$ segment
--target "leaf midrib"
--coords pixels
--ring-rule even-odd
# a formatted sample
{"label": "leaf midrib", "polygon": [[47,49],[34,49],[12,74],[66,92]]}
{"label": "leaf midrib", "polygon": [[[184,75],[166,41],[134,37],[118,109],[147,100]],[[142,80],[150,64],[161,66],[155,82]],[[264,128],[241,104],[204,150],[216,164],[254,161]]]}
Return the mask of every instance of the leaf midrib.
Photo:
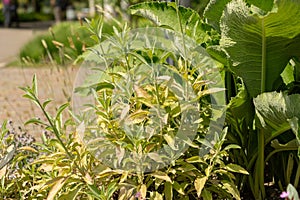
{"label": "leaf midrib", "polygon": [[264,19],[262,18],[261,22],[262,38],[262,61],[261,65],[262,69],[261,78],[261,93],[265,92],[266,86],[266,71],[267,69],[266,62],[267,64],[266,59],[267,61],[266,54],[266,37],[265,32]]}

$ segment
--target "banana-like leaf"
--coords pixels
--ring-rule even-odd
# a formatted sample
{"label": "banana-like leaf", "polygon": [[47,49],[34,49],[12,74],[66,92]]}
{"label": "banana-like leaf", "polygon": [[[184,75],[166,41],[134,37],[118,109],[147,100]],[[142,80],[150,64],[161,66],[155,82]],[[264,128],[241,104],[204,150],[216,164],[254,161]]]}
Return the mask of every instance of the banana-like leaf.
{"label": "banana-like leaf", "polygon": [[211,0],[207,6],[204,11],[204,17],[207,18],[208,21],[215,29],[220,30],[220,19],[224,10],[225,7],[227,3],[228,3],[232,0],[221,0],[223,1],[217,0]]}
{"label": "banana-like leaf", "polygon": [[274,0],[247,0],[247,3],[249,3],[260,8],[261,9],[265,11],[270,11],[272,8],[274,4]]}
{"label": "banana-like leaf", "polygon": [[243,0],[232,0],[227,6],[221,19],[221,38],[220,45],[225,49],[232,64],[232,70],[239,76],[243,78],[247,89],[252,98],[263,92],[276,90],[275,83],[280,79],[280,75],[289,61],[291,57],[300,55],[300,5],[300,0],[276,0],[273,9],[265,15],[262,15],[263,11],[258,9],[251,10]]}
{"label": "banana-like leaf", "polygon": [[[204,10],[204,16],[208,21],[215,29],[220,30],[220,19],[227,4],[233,0],[221,0],[223,1],[217,0],[211,0]],[[274,1],[272,0],[247,0],[247,4],[248,3],[257,7],[265,11],[269,11],[272,9]]]}
{"label": "banana-like leaf", "polygon": [[[183,29],[182,31],[189,36],[193,37],[202,42],[204,42],[208,37],[204,30],[201,28],[202,23],[201,19],[198,13],[194,10],[180,6],[179,5],[177,14],[177,9],[176,4],[172,3],[162,2],[146,2],[144,3],[137,4],[130,7],[131,14],[141,16],[153,21],[156,25],[170,28],[178,32],[181,32],[181,28]],[[178,19],[178,13],[180,14],[180,22]]]}
{"label": "banana-like leaf", "polygon": [[300,144],[300,133],[299,128],[300,111],[298,107],[300,100],[300,95],[298,94],[288,95],[284,93],[270,92],[272,93],[264,93],[260,95],[254,99],[254,103],[256,111],[256,115],[257,115],[260,123],[264,129],[269,131],[271,134],[267,141],[271,141],[275,137],[286,131],[291,129],[295,134],[298,140],[298,144]]}

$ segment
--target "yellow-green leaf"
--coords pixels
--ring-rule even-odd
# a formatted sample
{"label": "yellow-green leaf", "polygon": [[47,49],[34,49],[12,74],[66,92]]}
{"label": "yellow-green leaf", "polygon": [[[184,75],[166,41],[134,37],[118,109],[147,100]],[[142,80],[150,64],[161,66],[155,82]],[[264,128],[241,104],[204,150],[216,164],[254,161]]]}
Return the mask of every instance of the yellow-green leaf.
{"label": "yellow-green leaf", "polygon": [[81,187],[75,187],[74,189],[70,190],[66,193],[62,195],[57,199],[59,200],[75,200],[81,189]]}
{"label": "yellow-green leaf", "polygon": [[242,167],[238,165],[234,164],[229,164],[225,166],[224,169],[232,172],[244,174],[248,175],[249,173]]}
{"label": "yellow-green leaf", "polygon": [[158,171],[159,172],[155,172],[150,175],[154,176],[156,178],[166,181],[171,183],[173,181],[171,179],[166,173]]}
{"label": "yellow-green leaf", "polygon": [[176,151],[177,150],[179,149],[175,147],[175,142],[174,138],[173,138],[169,135],[166,134],[163,136],[165,140],[172,149]]}
{"label": "yellow-green leaf", "polygon": [[25,146],[21,147],[17,150],[30,151],[34,153],[38,153],[39,152],[35,149],[29,146]]}
{"label": "yellow-green leaf", "polygon": [[68,178],[64,177],[61,177],[61,178],[57,180],[53,186],[48,194],[47,199],[48,200],[53,200],[58,192],[59,192],[64,185],[65,183]]}
{"label": "yellow-green leaf", "polygon": [[141,196],[143,199],[146,198],[147,188],[148,187],[144,184],[143,184],[140,189]]}
{"label": "yellow-green leaf", "polygon": [[240,195],[238,190],[234,184],[230,182],[226,181],[221,182],[223,183],[223,187],[237,200],[240,200]]}
{"label": "yellow-green leaf", "polygon": [[195,180],[194,185],[197,192],[198,197],[200,197],[201,194],[207,180],[207,179],[206,175],[205,177],[201,177],[200,179],[200,177]]}
{"label": "yellow-green leaf", "polygon": [[157,192],[150,192],[150,200],[163,200],[163,199],[162,195]]}
{"label": "yellow-green leaf", "polygon": [[132,123],[135,124],[140,123],[145,120],[145,119],[149,113],[150,112],[142,110],[138,110],[128,116],[128,120]]}

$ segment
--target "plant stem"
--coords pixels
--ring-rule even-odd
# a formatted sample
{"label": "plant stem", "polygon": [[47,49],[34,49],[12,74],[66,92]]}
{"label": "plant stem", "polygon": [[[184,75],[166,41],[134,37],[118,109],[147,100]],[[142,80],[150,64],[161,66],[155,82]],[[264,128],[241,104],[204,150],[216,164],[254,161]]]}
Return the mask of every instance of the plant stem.
{"label": "plant stem", "polygon": [[[262,129],[261,128],[259,132],[258,130],[258,165],[256,165],[258,171],[257,173],[259,182],[259,193],[260,198],[265,199],[264,177],[264,170],[265,166],[264,157],[265,144],[264,137],[264,130]],[[264,20],[262,19],[261,29],[262,31],[262,61],[261,59],[262,64],[261,83],[261,93],[265,92],[266,90],[266,43],[265,29],[264,24]]]}
{"label": "plant stem", "polygon": [[[47,119],[47,120],[49,123],[50,127],[54,128],[53,129],[53,132],[55,135],[57,139],[62,146],[64,150],[68,157],[72,160],[74,160],[72,155],[68,150],[64,143],[60,137],[60,134],[58,130],[48,114],[42,105],[38,98],[34,92],[32,92],[32,94],[34,98],[35,101],[39,107],[40,108]],[[85,173],[79,166],[75,161],[74,164],[75,166],[84,177],[85,175]]]}
{"label": "plant stem", "polygon": [[264,157],[264,132],[262,128],[258,133],[258,165],[256,166],[258,171],[258,177],[257,177],[259,181],[259,190],[261,194],[260,198],[265,199],[265,195],[264,180],[264,170],[265,166]]}
{"label": "plant stem", "polygon": [[297,188],[299,183],[300,175],[300,164],[298,164],[297,170],[294,182],[294,187]]}

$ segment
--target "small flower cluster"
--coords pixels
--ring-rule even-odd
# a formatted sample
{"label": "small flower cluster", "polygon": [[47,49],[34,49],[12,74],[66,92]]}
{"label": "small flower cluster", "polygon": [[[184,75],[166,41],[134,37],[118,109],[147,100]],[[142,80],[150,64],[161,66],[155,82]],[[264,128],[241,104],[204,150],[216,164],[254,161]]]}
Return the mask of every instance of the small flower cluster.
{"label": "small flower cluster", "polygon": [[15,127],[12,121],[8,121],[8,131],[5,137],[5,138],[11,136],[9,135],[13,135],[15,145],[17,146],[15,147],[29,146],[34,147],[34,143],[36,142],[36,139],[25,130],[23,130],[23,128],[19,126],[18,126],[17,130]]}

